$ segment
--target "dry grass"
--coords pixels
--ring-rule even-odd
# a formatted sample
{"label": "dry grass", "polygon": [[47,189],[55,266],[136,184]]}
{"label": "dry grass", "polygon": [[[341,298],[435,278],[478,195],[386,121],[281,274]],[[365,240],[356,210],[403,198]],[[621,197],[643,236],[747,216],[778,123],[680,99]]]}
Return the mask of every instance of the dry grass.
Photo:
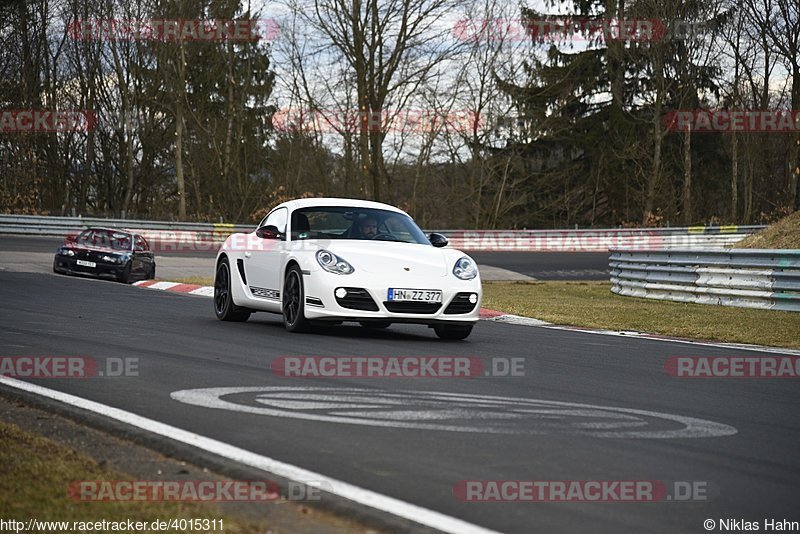
{"label": "dry grass", "polygon": [[763,249],[800,249],[800,210],[790,215],[771,225],[763,230],[744,239],[735,245],[734,248]]}
{"label": "dry grass", "polygon": [[220,514],[212,505],[174,502],[117,501],[77,502],[67,495],[68,484],[82,480],[132,480],[136,478],[104,468],[88,457],[53,441],[22,430],[16,425],[0,422],[0,463],[3,467],[3,475],[0,479],[0,509],[4,518],[25,521],[31,518],[46,521],[124,521],[128,519],[151,522],[157,519],[223,519],[225,532],[251,533],[264,532],[264,526],[259,527]]}

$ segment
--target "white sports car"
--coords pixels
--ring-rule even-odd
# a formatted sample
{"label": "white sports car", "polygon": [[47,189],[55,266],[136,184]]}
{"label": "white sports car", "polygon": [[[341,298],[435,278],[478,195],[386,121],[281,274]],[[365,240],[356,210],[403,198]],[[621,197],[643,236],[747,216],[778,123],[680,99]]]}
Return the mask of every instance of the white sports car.
{"label": "white sports car", "polygon": [[281,313],[287,330],[294,332],[305,330],[314,322],[338,324],[344,321],[356,321],[365,327],[384,328],[393,323],[429,324],[442,339],[466,339],[479,317],[482,290],[477,264],[461,251],[445,247],[448,239],[438,233],[426,237],[408,214],[398,208],[377,202],[335,198],[317,198],[288,201],[275,207],[251,234],[231,234],[217,254],[214,290],[215,315],[222,321],[244,321],[255,311]]}

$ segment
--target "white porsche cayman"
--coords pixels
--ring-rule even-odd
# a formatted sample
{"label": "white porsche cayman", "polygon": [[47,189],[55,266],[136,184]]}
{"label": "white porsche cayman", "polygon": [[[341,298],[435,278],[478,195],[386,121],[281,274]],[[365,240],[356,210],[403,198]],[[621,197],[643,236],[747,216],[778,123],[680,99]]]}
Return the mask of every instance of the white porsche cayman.
{"label": "white porsche cayman", "polygon": [[334,198],[291,200],[275,207],[251,234],[231,234],[217,254],[214,290],[215,315],[222,321],[244,321],[255,311],[282,313],[286,329],[293,332],[305,330],[313,322],[339,323],[354,320],[365,327],[384,328],[393,323],[429,324],[442,339],[465,339],[479,318],[482,289],[477,265],[470,257],[457,250],[446,247],[447,239],[438,233],[426,237],[408,214],[393,206],[369,201]]}

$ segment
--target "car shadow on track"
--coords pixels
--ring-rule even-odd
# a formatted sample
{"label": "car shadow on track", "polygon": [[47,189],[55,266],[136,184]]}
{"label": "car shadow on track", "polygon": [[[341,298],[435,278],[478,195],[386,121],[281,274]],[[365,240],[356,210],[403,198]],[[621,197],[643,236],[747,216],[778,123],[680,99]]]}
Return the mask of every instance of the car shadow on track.
{"label": "car shadow on track", "polygon": [[354,323],[346,323],[334,326],[314,325],[306,332],[299,334],[293,334],[286,331],[279,315],[273,315],[265,313],[260,313],[250,317],[246,324],[263,325],[273,331],[284,333],[288,336],[310,336],[372,340],[392,340],[408,342],[440,342],[453,343],[453,341],[440,340],[435,335],[433,330],[423,325],[407,325],[411,328],[420,329],[418,334],[410,333],[406,330],[401,331],[406,325],[396,324],[384,329],[366,328]]}

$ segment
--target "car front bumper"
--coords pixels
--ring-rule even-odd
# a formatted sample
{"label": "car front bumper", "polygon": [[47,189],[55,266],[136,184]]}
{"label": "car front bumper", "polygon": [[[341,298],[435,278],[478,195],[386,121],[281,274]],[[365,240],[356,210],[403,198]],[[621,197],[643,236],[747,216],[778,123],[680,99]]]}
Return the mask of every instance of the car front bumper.
{"label": "car front bumper", "polygon": [[56,255],[53,267],[54,271],[59,273],[92,276],[104,278],[116,279],[122,275],[125,269],[125,264],[113,264],[94,261],[95,267],[82,266],[77,264],[78,259],[73,257]]}
{"label": "car front bumper", "polygon": [[[303,277],[305,298],[304,315],[310,320],[353,321],[363,321],[376,320],[403,323],[432,324],[455,323],[473,323],[478,321],[482,296],[482,289],[479,277],[466,282],[449,277],[430,277],[426,278],[404,277],[390,283],[382,282],[367,274],[339,275],[316,271]],[[390,287],[399,288],[442,291],[442,301],[440,305],[400,304],[388,301],[388,291]],[[338,298],[335,293],[338,288],[346,288],[348,296],[354,294],[354,289],[361,290],[354,299]],[[476,303],[469,302],[469,295],[475,295]],[[373,309],[362,309],[369,306],[370,299]]]}

